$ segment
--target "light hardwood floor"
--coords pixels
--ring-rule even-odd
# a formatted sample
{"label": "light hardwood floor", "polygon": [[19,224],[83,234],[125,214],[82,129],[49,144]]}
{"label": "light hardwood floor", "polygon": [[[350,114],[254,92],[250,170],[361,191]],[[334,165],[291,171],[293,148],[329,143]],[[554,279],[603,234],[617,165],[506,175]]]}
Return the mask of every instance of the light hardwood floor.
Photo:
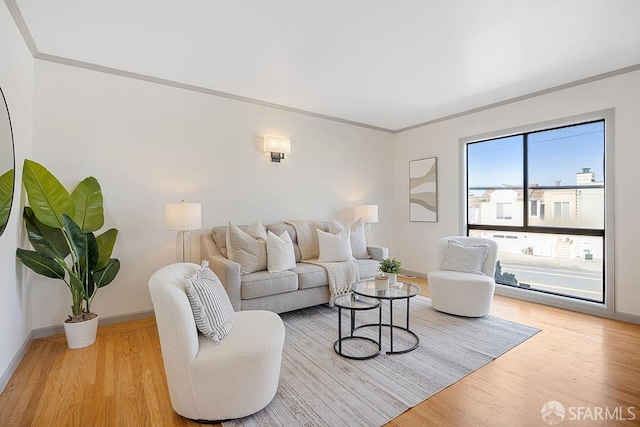
{"label": "light hardwood floor", "polygon": [[[566,418],[562,426],[640,425],[640,326],[581,314],[503,297],[496,295],[492,315],[539,328],[541,332],[497,359],[391,421],[388,426],[440,425],[445,426],[546,426],[539,415],[543,404],[551,400],[559,401],[566,407],[588,407],[593,415],[597,407],[622,410],[622,414],[629,418],[628,407],[634,407],[635,420],[577,422]],[[0,398],[0,426],[186,426],[199,424],[181,418],[172,411],[167,391],[155,321],[151,318],[99,328],[97,341],[93,346],[78,350],[68,350],[64,336],[51,337],[34,341]],[[428,287],[423,279],[411,279],[423,287],[423,294],[428,295]]]}

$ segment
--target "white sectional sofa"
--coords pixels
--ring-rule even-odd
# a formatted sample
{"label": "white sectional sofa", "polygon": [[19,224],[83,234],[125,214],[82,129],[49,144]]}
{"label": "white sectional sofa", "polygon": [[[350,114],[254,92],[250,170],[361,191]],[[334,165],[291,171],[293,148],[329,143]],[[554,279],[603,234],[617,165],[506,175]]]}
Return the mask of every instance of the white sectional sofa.
{"label": "white sectional sofa", "polygon": [[[296,267],[290,270],[270,274],[267,270],[241,274],[240,264],[227,259],[226,240],[227,226],[214,227],[210,234],[202,234],[201,239],[201,257],[209,261],[209,265],[222,282],[236,311],[247,310],[267,310],[279,313],[321,304],[328,303],[330,296],[327,272],[322,266],[301,262],[301,254],[298,246],[296,232],[292,225],[282,222],[266,226],[268,230],[279,236],[285,231],[289,234],[293,243],[296,261]],[[370,259],[357,259],[360,280],[371,278],[377,274],[380,260],[388,257],[388,248],[379,246],[367,246]]]}

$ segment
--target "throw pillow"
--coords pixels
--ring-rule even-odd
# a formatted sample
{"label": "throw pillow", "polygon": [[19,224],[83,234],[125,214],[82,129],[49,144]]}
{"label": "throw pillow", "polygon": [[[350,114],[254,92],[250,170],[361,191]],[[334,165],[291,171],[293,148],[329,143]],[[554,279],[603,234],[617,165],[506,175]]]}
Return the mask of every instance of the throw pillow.
{"label": "throw pillow", "polygon": [[218,343],[226,336],[232,328],[235,320],[235,314],[231,303],[223,286],[217,277],[208,267],[208,261],[203,260],[200,270],[194,274],[186,278],[185,283],[185,290],[191,306],[197,328],[204,336]]}
{"label": "throw pillow", "polygon": [[342,262],[350,260],[352,256],[350,238],[350,229],[346,229],[334,234],[328,233],[321,230],[317,230],[319,245],[319,262]]}
{"label": "throw pillow", "polygon": [[[367,246],[365,228],[363,219],[360,218],[350,226],[350,237],[352,256],[357,259],[367,259],[371,258],[367,250]],[[329,218],[329,233],[336,234],[346,228],[343,225],[333,218]]]}
{"label": "throw pillow", "polygon": [[264,229],[259,220],[246,230],[247,232],[243,231],[237,226],[233,222],[229,221],[227,233],[227,250],[229,259],[240,264],[240,269],[242,274],[250,273],[267,269],[266,234]]}
{"label": "throw pillow", "polygon": [[289,233],[285,231],[279,236],[268,230],[267,239],[267,268],[269,273],[279,272],[292,269],[296,267],[294,247]]}
{"label": "throw pillow", "polygon": [[446,255],[442,266],[442,270],[446,270],[470,273],[484,275],[482,268],[488,254],[489,246],[485,244],[474,244],[465,246],[461,242],[454,240],[449,240],[447,246]]}

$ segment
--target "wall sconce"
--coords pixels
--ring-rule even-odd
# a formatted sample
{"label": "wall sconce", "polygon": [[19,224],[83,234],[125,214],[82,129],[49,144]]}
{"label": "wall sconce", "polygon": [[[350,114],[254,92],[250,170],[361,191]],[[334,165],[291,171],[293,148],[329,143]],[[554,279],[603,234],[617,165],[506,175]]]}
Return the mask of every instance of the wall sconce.
{"label": "wall sconce", "polygon": [[177,262],[191,262],[191,243],[189,230],[201,229],[201,203],[186,203],[183,199],[182,203],[170,204],[165,204],[165,230],[178,231],[176,245]]}
{"label": "wall sconce", "polygon": [[291,150],[291,143],[289,139],[280,138],[271,136],[264,136],[264,152],[270,152],[272,162],[280,162],[282,158],[283,160],[285,155],[289,155]]}
{"label": "wall sconce", "polygon": [[365,204],[354,207],[354,213],[355,219],[362,218],[365,224],[366,238],[368,243],[370,243],[372,239],[372,234],[371,223],[378,223],[378,205]]}

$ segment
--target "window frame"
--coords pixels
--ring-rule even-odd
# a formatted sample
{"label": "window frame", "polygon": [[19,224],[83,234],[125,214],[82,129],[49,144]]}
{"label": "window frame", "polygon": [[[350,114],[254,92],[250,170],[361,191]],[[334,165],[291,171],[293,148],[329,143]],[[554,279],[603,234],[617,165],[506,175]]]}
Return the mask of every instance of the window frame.
{"label": "window frame", "polygon": [[[460,224],[460,233],[467,236],[470,229],[483,230],[533,232],[603,236],[604,254],[603,261],[604,299],[603,303],[529,290],[506,285],[497,284],[496,293],[502,295],[587,313],[612,317],[614,313],[615,290],[614,271],[614,210],[614,133],[615,125],[614,108],[559,119],[461,138],[459,142],[461,186],[460,205],[461,209]],[[605,186],[604,217],[603,232],[599,230],[578,228],[529,226],[507,226],[470,224],[468,228],[467,207],[467,144],[500,138],[587,123],[604,120],[604,176]],[[538,202],[538,216],[545,216],[545,205]],[[528,186],[526,168],[524,174],[524,187]],[[524,155],[525,169],[527,160],[525,151]],[[528,224],[528,219],[524,218],[523,224]],[[524,216],[528,210],[523,206]]]}

